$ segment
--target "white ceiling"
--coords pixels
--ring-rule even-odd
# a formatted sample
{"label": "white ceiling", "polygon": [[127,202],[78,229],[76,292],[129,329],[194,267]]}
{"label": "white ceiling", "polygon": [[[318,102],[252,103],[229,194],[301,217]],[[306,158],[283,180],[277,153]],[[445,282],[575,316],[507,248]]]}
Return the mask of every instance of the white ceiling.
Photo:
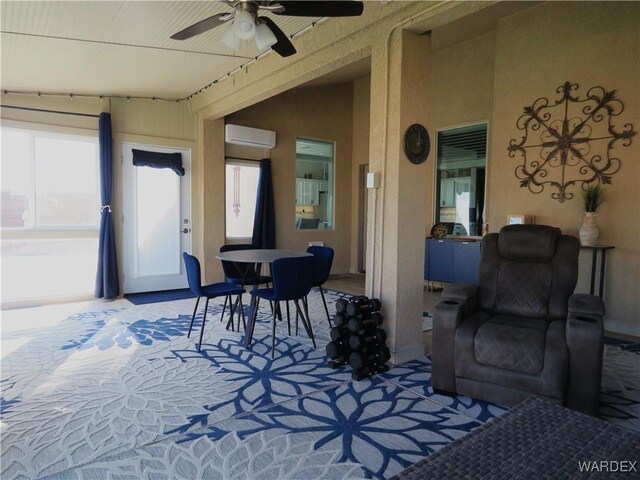
{"label": "white ceiling", "polygon": [[[221,26],[185,41],[170,40],[170,36],[190,25],[218,13],[231,12],[232,8],[226,1],[151,1],[141,0],[119,1],[0,1],[0,88],[8,91],[184,99],[262,54],[252,40],[243,42],[242,49],[235,54],[221,43],[221,38],[227,27]],[[505,1],[433,30],[432,35],[432,50],[439,50],[496,28],[498,19],[540,2]],[[370,59],[366,58],[303,85],[314,86],[341,83],[363,77],[370,73]],[[320,18],[277,16],[261,10],[260,15],[270,16],[288,36],[298,34]],[[348,21],[348,19],[327,19],[327,21]]]}
{"label": "white ceiling", "polygon": [[[0,83],[3,90],[72,94],[154,97],[176,99],[186,97],[260,55],[253,41],[245,41],[241,50],[236,55],[219,41],[226,28],[222,26],[185,41],[170,40],[171,35],[198,21],[219,13],[233,11],[228,4],[218,1],[2,1],[0,5]],[[310,26],[317,18],[276,16],[261,11],[261,15],[270,16],[287,35],[291,36]]]}

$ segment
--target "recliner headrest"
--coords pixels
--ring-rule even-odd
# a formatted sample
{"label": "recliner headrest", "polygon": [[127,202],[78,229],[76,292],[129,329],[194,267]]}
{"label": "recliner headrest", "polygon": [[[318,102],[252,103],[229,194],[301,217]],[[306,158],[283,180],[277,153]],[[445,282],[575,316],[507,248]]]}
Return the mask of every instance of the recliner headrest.
{"label": "recliner headrest", "polygon": [[499,254],[503,257],[511,260],[526,261],[549,261],[554,257],[558,240],[561,236],[561,232],[559,228],[543,225],[510,225],[502,228],[499,233],[498,242],[498,248]]}

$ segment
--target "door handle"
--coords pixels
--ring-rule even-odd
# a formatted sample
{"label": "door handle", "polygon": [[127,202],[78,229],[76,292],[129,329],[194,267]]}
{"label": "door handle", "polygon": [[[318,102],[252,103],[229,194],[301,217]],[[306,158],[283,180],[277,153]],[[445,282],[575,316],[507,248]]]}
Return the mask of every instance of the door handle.
{"label": "door handle", "polygon": [[191,229],[184,227],[186,228],[182,229],[182,233],[186,234],[190,232],[191,230]]}

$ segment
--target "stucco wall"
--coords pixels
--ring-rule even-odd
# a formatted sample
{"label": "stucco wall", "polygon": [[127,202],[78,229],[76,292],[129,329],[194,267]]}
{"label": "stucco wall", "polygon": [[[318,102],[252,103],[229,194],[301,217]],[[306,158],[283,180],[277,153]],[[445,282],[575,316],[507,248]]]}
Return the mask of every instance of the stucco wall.
{"label": "stucco wall", "polygon": [[[242,110],[226,117],[226,123],[230,123],[275,131],[277,136],[277,146],[270,151],[275,197],[276,225],[276,243],[278,248],[305,250],[309,241],[323,240],[325,245],[335,249],[332,273],[344,273],[350,270],[352,142],[353,118],[353,88],[351,83],[337,85],[294,89]],[[335,181],[334,188],[335,210],[335,228],[331,230],[295,230],[295,147],[296,137],[300,137],[335,142]]]}
{"label": "stucco wall", "polygon": [[[369,146],[371,78],[368,76],[353,82],[353,119],[352,176],[351,187],[352,191],[351,222],[351,272],[358,272],[358,257],[360,249],[361,237],[359,222],[362,207],[359,196],[360,188],[359,180],[360,167],[369,163]],[[361,232],[366,232],[366,220]],[[364,195],[368,195],[365,190]],[[366,210],[364,216],[366,219]]]}
{"label": "stucco wall", "polygon": [[[579,191],[574,199],[561,203],[551,198],[549,189],[536,195],[521,187],[513,172],[519,162],[508,156],[507,147],[509,140],[521,136],[515,125],[524,108],[539,97],[556,98],[556,88],[567,81],[579,84],[578,94],[584,96],[590,87],[599,85],[608,90],[614,89],[624,104],[624,113],[613,122],[620,130],[626,122],[633,124],[637,132],[640,128],[640,4],[633,2],[553,2],[539,5],[501,20],[496,31],[433,54],[431,75],[428,87],[430,127],[434,129],[489,119],[487,218],[491,231],[498,231],[506,222],[507,214],[522,213],[536,216],[536,223],[558,226],[566,233],[576,235],[582,220],[582,204]],[[640,335],[640,223],[640,137],[636,136],[629,147],[614,150],[622,161],[622,169],[613,178],[613,184],[606,187],[607,201],[603,204],[598,220],[601,230],[600,243],[613,244],[616,248],[608,255],[605,295],[607,310],[605,329]],[[578,292],[588,292],[590,254],[582,251]],[[428,226],[433,222],[433,207],[427,212]]]}
{"label": "stucco wall", "polygon": [[[432,149],[428,160],[430,164],[428,181],[429,185],[435,186],[436,179],[437,147],[437,130],[481,122],[488,122],[488,163],[492,162],[491,142],[492,124],[491,120],[494,100],[493,96],[495,63],[495,32],[491,32],[478,37],[432,53],[432,67],[429,71],[429,79],[425,90],[429,102],[428,123],[432,144]],[[427,198],[426,229],[427,236],[435,221],[435,200],[436,190],[434,187]]]}

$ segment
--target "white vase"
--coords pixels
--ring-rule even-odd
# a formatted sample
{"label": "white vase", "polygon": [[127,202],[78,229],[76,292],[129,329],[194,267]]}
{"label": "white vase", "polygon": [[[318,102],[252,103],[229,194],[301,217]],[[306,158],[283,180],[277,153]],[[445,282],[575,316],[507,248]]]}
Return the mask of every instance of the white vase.
{"label": "white vase", "polygon": [[595,245],[598,238],[600,232],[595,219],[597,213],[593,212],[584,212],[584,220],[579,230],[579,237],[582,245],[589,246]]}

